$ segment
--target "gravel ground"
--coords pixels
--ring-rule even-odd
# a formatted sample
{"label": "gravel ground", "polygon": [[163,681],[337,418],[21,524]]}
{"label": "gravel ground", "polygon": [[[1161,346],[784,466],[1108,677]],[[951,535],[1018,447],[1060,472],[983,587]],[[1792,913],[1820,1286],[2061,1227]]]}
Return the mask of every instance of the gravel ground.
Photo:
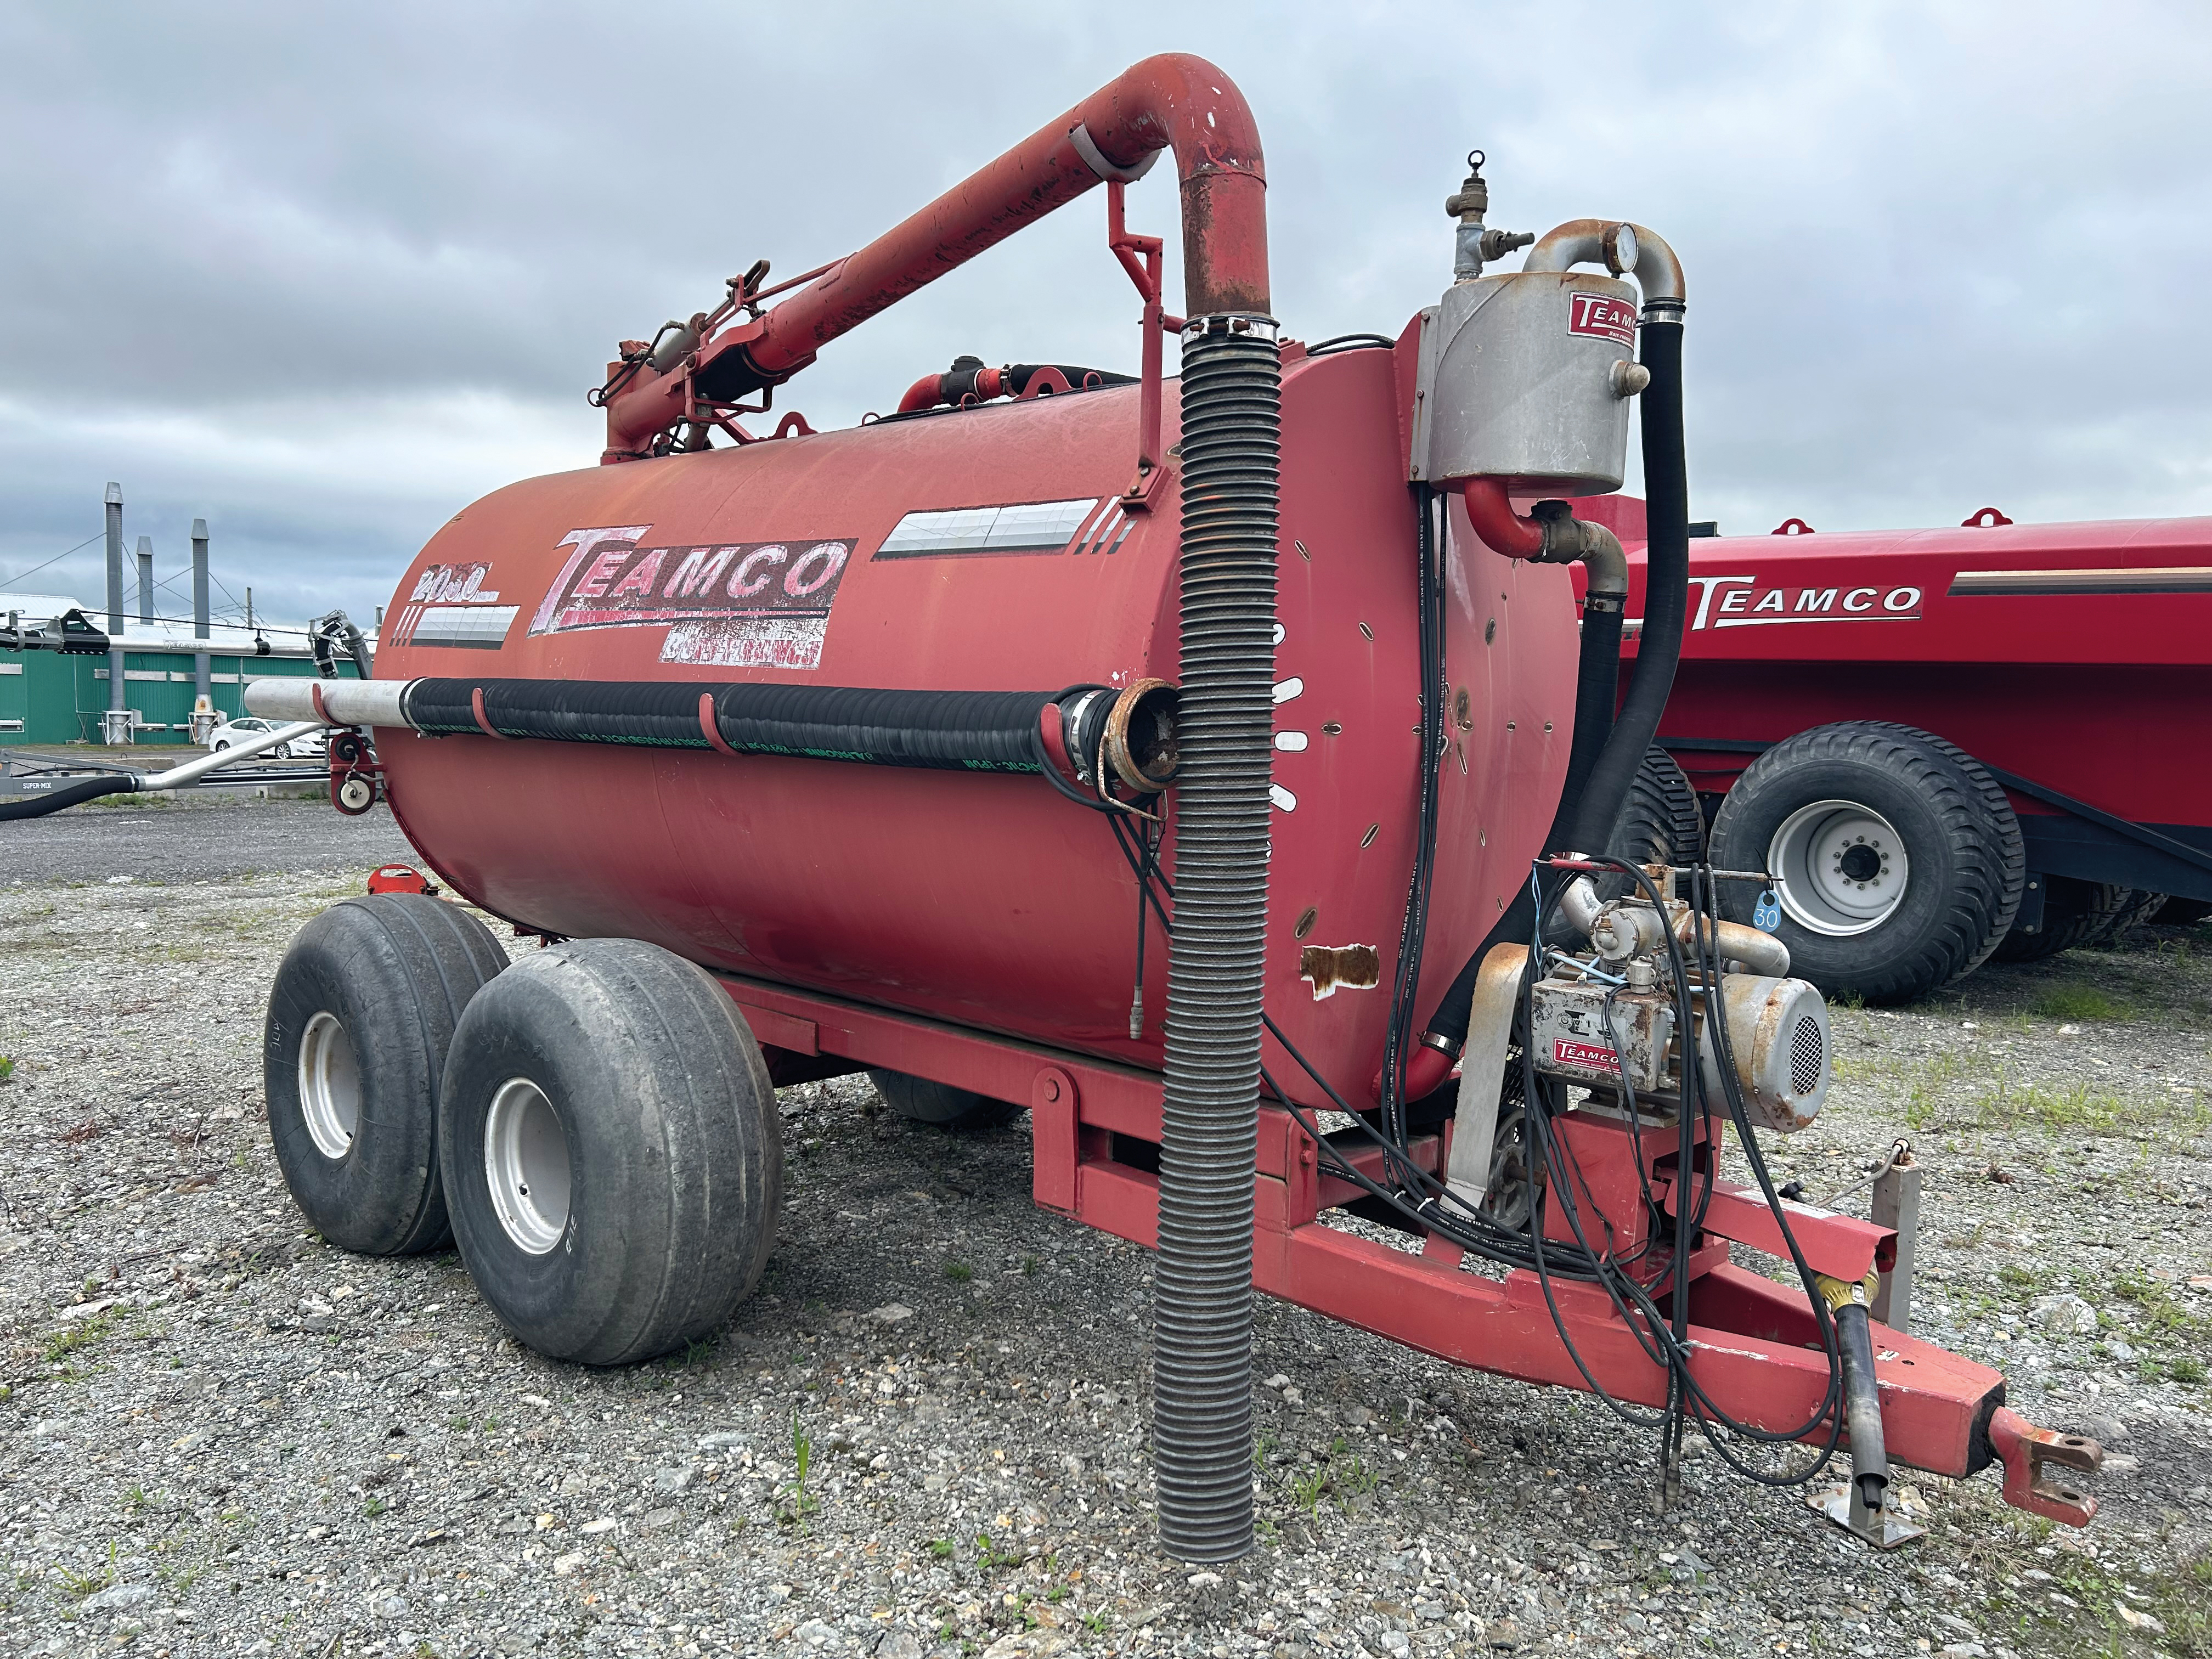
{"label": "gravel ground", "polygon": [[641,1369],[595,1373],[546,1363],[505,1339],[454,1255],[367,1261],[324,1247],[288,1202],[263,1121],[258,1041],[265,988],[291,932],[403,848],[388,821],[276,805],[91,815],[0,828],[0,1054],[13,1056],[0,1174],[0,1654],[2212,1654],[2212,1435],[2204,1425],[2212,1336],[2212,933],[2139,932],[2124,948],[1985,974],[1915,1010],[1838,1012],[1845,1078],[1820,1122],[1774,1153],[1816,1198],[1858,1178],[1895,1136],[1910,1136],[1929,1169],[1915,1329],[2006,1368],[2029,1415],[2106,1438],[2106,1512],[2080,1536],[2004,1510],[1994,1479],[1911,1480],[1930,1535],[1877,1556],[1815,1517],[1797,1493],[1755,1489],[1697,1455],[1680,1509],[1656,1514],[1652,1443],[1581,1398],[1457,1370],[1295,1309],[1264,1302],[1257,1322],[1262,1547],[1234,1568],[1197,1573],[1158,1554],[1147,1504],[1146,1255],[1030,1206],[1025,1125],[957,1139],[890,1117],[856,1079],[783,1091],[790,1177],[781,1243],[761,1291],[717,1341]]}

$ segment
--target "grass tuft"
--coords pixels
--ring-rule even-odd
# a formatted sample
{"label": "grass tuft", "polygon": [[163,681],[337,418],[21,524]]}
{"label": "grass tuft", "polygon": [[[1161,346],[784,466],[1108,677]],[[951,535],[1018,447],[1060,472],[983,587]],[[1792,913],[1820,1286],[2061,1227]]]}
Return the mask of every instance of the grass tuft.
{"label": "grass tuft", "polygon": [[2070,983],[2046,987],[2037,994],[2028,1005],[2032,1013],[2054,1019],[2107,1021],[2134,1018],[2134,1009],[2129,1004],[2095,987]]}

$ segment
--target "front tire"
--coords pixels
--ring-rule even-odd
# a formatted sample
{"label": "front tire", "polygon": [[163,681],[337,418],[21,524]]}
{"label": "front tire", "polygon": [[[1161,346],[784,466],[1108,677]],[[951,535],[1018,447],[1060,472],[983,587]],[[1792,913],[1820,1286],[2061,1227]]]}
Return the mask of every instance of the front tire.
{"label": "front tire", "polygon": [[334,1244],[369,1255],[410,1254],[441,1249],[451,1238],[437,1153],[437,1103],[449,1044],[467,1004],[507,963],[505,954],[480,920],[454,906],[417,894],[383,894],[347,899],[309,921],[295,938],[276,975],[264,1024],[264,1088],[274,1150],[296,1204],[313,1226]]}
{"label": "front tire", "polygon": [[[1774,873],[1784,914],[1775,932],[1790,948],[1794,970],[1831,996],[1857,996],[1869,1002],[1909,1002],[1977,968],[2004,938],[2020,903],[2026,860],[2019,826],[2002,789],[1980,763],[1933,734],[1887,722],[1846,722],[1811,729],[1767,750],[1747,769],[1724,800],[1712,826],[1711,860],[1718,866]],[[1729,883],[1721,890],[1724,912],[1748,922],[1758,895],[1746,884]]]}
{"label": "front tire", "polygon": [[519,963],[472,1003],[457,1034],[441,1099],[443,1172],[456,1241],[482,1295],[515,1339],[550,1358],[597,1366],[646,1360],[720,1329],[757,1284],[775,1242],[783,1183],[780,1118],[760,1048],[732,1000],[703,969],[659,947],[637,940],[596,939],[550,946]]}

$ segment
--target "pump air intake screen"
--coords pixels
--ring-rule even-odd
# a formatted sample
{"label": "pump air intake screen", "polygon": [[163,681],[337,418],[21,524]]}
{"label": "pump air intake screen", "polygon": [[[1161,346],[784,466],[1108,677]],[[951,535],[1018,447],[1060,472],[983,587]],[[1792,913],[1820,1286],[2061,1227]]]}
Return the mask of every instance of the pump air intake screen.
{"label": "pump air intake screen", "polygon": [[1790,1073],[1793,1092],[1801,1097],[1811,1095],[1817,1090],[1821,1078],[1824,1058],[1824,1044],[1819,1023],[1810,1017],[1802,1017],[1794,1027],[1790,1042]]}

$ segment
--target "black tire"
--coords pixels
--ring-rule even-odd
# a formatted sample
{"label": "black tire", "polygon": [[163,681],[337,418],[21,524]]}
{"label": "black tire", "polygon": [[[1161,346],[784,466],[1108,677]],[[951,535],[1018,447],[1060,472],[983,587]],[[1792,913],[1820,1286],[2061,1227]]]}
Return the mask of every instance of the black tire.
{"label": "black tire", "polygon": [[[1794,812],[1832,800],[1869,809],[1893,826],[1910,866],[1902,896],[1885,915],[1855,933],[1826,933],[1808,926],[1791,910],[1810,906],[1787,893],[1777,933],[1790,950],[1794,971],[1830,995],[1880,1003],[1911,1001],[1977,968],[2007,935],[2026,880],[2020,827],[2001,787],[1980,763],[1941,738],[1912,727],[1885,722],[1845,722],[1812,729],[1766,750],[1747,768],[1725,798],[1713,824],[1708,856],[1716,866],[1739,870],[1767,870],[1776,836]],[[1747,884],[1727,884],[1719,896],[1725,914],[1748,922],[1758,896]]]}
{"label": "black tire", "polygon": [[506,954],[481,921],[461,908],[419,894],[384,894],[346,899],[312,920],[295,937],[276,973],[264,1023],[264,1088],[274,1150],[295,1202],[310,1224],[332,1243],[368,1255],[398,1255],[441,1249],[452,1238],[437,1152],[438,1099],[449,1046],[458,1023],[477,991],[507,965]]}
{"label": "black tire", "polygon": [[[760,1048],[732,1000],[702,969],[641,940],[593,939],[556,945],[526,957],[472,1002],[457,1033],[441,1100],[443,1167],[456,1242],[482,1295],[515,1339],[550,1358],[599,1366],[640,1362],[717,1331],[757,1285],[775,1243],[783,1184],[780,1118]],[[524,1184],[495,1196],[485,1146],[510,1124],[524,1155],[507,1167],[544,1182],[535,1194]],[[552,1204],[556,1169],[568,1187]]]}
{"label": "black tire", "polygon": [[902,1117],[956,1133],[979,1132],[1002,1125],[1020,1109],[1018,1106],[946,1085],[884,1068],[873,1068],[867,1073],[887,1106]]}
{"label": "black tire", "polygon": [[2167,902],[2165,895],[2141,890],[2129,890],[2106,921],[2083,940],[2084,946],[2091,948],[2118,948],[2135,928],[2148,922]]}
{"label": "black tire", "polygon": [[2045,877],[2045,901],[2041,926],[2036,933],[2010,931],[1993,953],[1993,959],[2008,963],[2039,962],[2070,949],[2082,947],[2104,931],[2127,908],[2131,894],[2128,888],[2059,876]]}
{"label": "black tire", "polygon": [[2166,927],[2193,927],[2212,916],[2212,900],[2175,897],[2169,897],[2151,920],[2153,925]]}
{"label": "black tire", "polygon": [[[1605,850],[1609,856],[1636,865],[1664,864],[1679,866],[1696,862],[1704,849],[1705,823],[1698,798],[1688,780],[1669,753],[1656,745],[1649,749],[1634,777]],[[1617,872],[1593,878],[1601,897],[1610,900],[1641,893],[1640,884]],[[1572,928],[1561,919],[1552,930],[1558,941],[1571,950],[1588,943],[1574,938]]]}

